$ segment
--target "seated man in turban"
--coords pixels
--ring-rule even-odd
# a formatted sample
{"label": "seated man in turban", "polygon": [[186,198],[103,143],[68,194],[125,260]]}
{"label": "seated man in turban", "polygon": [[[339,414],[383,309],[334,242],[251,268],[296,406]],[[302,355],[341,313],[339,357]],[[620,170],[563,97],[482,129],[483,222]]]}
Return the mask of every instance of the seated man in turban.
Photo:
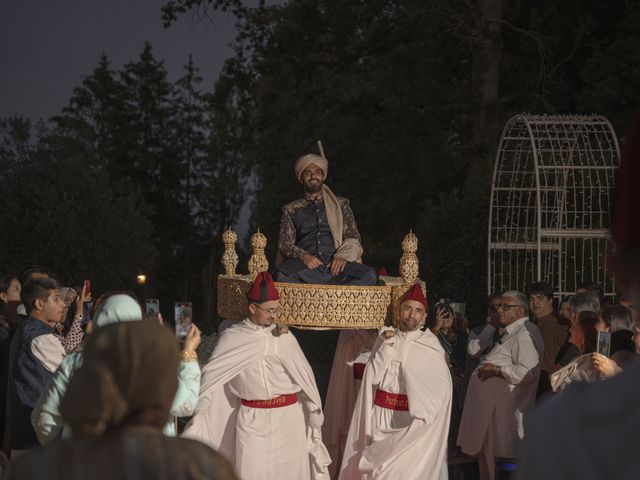
{"label": "seated man in turban", "polygon": [[311,153],[298,159],[295,165],[295,176],[305,189],[305,196],[284,206],[281,222],[278,243],[278,252],[285,259],[274,271],[274,280],[280,282],[343,285],[376,285],[377,275],[374,269],[360,263],[362,251],[359,234],[353,213],[347,199],[335,196],[331,190],[324,184],[328,167],[326,158]]}

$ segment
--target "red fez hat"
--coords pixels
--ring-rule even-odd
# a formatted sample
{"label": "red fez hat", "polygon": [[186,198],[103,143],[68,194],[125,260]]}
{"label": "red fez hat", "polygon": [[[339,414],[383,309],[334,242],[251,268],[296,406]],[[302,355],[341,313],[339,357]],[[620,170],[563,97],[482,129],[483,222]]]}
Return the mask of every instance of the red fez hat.
{"label": "red fez hat", "polygon": [[401,299],[401,304],[406,301],[411,300],[416,301],[422,303],[426,310],[427,308],[427,302],[422,290],[420,284],[416,282],[403,296]]}
{"label": "red fez hat", "polygon": [[253,302],[260,303],[280,299],[272,278],[268,272],[260,272],[257,276],[254,282],[248,292],[247,295],[248,300]]}

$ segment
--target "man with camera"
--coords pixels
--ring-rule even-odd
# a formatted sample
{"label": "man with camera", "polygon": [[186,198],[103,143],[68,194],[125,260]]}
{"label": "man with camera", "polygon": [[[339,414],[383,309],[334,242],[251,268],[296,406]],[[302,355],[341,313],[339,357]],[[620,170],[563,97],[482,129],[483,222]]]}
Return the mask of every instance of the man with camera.
{"label": "man with camera", "polygon": [[502,294],[498,320],[500,337],[491,349],[481,358],[480,363],[471,377],[466,394],[458,438],[458,443],[464,453],[478,457],[481,479],[493,479],[495,475],[494,457],[516,458],[518,442],[523,436],[522,418],[525,413],[533,408],[540,372],[543,349],[543,340],[540,331],[528,318],[528,298],[518,291],[508,291]]}
{"label": "man with camera", "polygon": [[206,443],[227,458],[241,478],[255,480],[280,478],[285,479],[316,480],[328,479],[327,467],[331,460],[321,440],[321,427],[323,422],[322,405],[311,368],[293,335],[283,326],[275,323],[279,306],[278,293],[269,274],[261,272],[247,294],[248,303],[247,318],[228,327],[221,335],[208,364],[203,370],[200,394],[194,415],[182,435]]}
{"label": "man with camera", "polygon": [[385,478],[390,479],[417,478],[442,479],[447,477],[447,437],[449,429],[452,393],[452,383],[443,348],[430,330],[421,330],[427,315],[427,304],[420,285],[416,283],[406,292],[401,301],[398,328],[384,327],[376,340],[364,373],[362,384],[354,410],[339,478],[345,480]]}

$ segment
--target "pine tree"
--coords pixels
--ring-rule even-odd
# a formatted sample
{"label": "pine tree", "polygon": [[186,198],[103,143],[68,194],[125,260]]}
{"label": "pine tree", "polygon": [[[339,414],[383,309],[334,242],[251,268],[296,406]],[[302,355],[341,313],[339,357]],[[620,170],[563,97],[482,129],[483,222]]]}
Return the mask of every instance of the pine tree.
{"label": "pine tree", "polygon": [[122,120],[124,101],[124,88],[115,74],[110,68],[110,61],[106,55],[102,53],[98,65],[91,75],[84,77],[81,85],[75,88],[71,98],[60,114],[52,118],[58,146],[77,152],[84,151],[85,159],[92,168],[101,169],[110,164],[125,148],[119,147],[120,139],[123,132]]}
{"label": "pine tree", "polygon": [[186,229],[183,233],[184,239],[184,248],[182,252],[183,268],[182,276],[183,280],[181,290],[183,298],[191,298],[194,284],[199,283],[200,277],[197,273],[203,268],[194,259],[201,261],[200,251],[211,241],[210,235],[211,227],[207,222],[201,197],[205,182],[206,162],[207,111],[206,96],[198,89],[202,81],[190,55],[188,61],[184,68],[184,74],[175,84],[173,104],[173,116],[174,130],[172,134],[175,142],[178,159],[185,173],[181,182],[179,198],[184,207],[184,214],[186,218]]}

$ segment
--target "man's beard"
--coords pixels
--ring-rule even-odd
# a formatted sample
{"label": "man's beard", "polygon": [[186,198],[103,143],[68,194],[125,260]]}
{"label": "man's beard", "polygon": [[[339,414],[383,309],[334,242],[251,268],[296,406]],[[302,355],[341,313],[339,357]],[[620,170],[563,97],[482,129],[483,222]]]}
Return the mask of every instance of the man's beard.
{"label": "man's beard", "polygon": [[312,183],[314,184],[308,183],[304,183],[304,189],[306,193],[314,194],[319,192],[322,188],[323,182],[319,182],[317,183]]}
{"label": "man's beard", "polygon": [[399,329],[404,332],[409,332],[417,330],[422,326],[422,322],[414,322],[413,320],[409,322],[410,321],[403,321],[401,320],[400,324],[398,326]]}

